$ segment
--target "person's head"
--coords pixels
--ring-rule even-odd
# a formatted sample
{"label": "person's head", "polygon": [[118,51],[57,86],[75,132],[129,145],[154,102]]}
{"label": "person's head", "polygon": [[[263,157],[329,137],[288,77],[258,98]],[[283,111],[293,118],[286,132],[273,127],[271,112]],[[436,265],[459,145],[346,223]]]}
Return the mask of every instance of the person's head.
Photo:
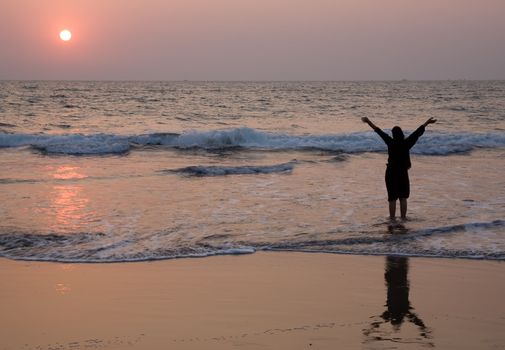
{"label": "person's head", "polygon": [[402,130],[399,126],[394,126],[392,130],[393,139],[396,140],[404,140],[404,134]]}

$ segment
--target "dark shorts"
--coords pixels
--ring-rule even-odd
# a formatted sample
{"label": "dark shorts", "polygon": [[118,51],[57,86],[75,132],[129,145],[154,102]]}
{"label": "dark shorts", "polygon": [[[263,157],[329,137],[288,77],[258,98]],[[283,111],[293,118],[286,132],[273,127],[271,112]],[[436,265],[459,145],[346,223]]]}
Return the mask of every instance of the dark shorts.
{"label": "dark shorts", "polygon": [[396,200],[400,198],[409,198],[410,190],[410,186],[408,174],[408,169],[398,169],[387,167],[385,177],[386,184],[388,195],[388,201],[392,201]]}

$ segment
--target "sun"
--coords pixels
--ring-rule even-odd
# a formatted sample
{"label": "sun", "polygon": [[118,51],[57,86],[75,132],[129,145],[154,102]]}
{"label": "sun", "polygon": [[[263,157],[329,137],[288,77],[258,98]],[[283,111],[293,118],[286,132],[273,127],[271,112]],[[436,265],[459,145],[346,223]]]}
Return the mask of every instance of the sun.
{"label": "sun", "polygon": [[72,34],[69,30],[65,29],[61,31],[60,31],[59,35],[60,39],[64,41],[68,41],[72,38]]}

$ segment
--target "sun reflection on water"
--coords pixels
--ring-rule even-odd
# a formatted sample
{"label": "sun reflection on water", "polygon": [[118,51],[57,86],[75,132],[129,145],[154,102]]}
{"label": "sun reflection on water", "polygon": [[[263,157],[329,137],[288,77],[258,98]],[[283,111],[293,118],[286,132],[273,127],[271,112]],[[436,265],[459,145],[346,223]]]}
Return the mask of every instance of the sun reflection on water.
{"label": "sun reflection on water", "polygon": [[57,283],[54,288],[57,293],[63,295],[70,293],[72,289],[69,286],[62,283]]}
{"label": "sun reflection on water", "polygon": [[60,166],[58,167],[57,167],[53,176],[54,179],[63,180],[83,179],[88,177],[88,176],[79,172],[80,168],[75,166]]}
{"label": "sun reflection on water", "polygon": [[53,228],[58,229],[63,226],[66,228],[79,228],[81,221],[85,216],[85,211],[86,207],[89,202],[89,199],[83,196],[82,186],[73,185],[58,185],[53,187],[54,195],[52,206],[55,211],[55,220]]}
{"label": "sun reflection on water", "polygon": [[[55,231],[67,230],[76,231],[82,226],[87,216],[88,207],[90,200],[85,194],[82,185],[72,184],[55,184],[52,190],[51,208],[54,214],[55,218],[50,227]],[[59,180],[66,180],[83,179],[88,176],[80,172],[80,168],[75,166],[61,166],[56,168],[52,178]]]}

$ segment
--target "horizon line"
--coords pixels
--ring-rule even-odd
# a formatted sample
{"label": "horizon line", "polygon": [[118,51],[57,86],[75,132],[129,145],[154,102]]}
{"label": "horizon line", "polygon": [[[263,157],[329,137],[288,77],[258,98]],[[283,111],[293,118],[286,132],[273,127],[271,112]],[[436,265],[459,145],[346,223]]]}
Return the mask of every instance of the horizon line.
{"label": "horizon line", "polygon": [[212,79],[0,79],[0,82],[21,82],[25,81],[38,82],[231,82],[248,82],[252,83],[283,82],[361,82],[448,82],[452,81],[456,82],[461,81],[472,81],[476,82],[480,81],[493,82],[505,81],[505,78],[487,79],[478,79],[459,78],[455,79],[340,79],[342,80],[334,79],[323,80],[313,79],[271,80],[266,80],[260,79],[256,80],[252,79],[236,79],[238,80]]}

